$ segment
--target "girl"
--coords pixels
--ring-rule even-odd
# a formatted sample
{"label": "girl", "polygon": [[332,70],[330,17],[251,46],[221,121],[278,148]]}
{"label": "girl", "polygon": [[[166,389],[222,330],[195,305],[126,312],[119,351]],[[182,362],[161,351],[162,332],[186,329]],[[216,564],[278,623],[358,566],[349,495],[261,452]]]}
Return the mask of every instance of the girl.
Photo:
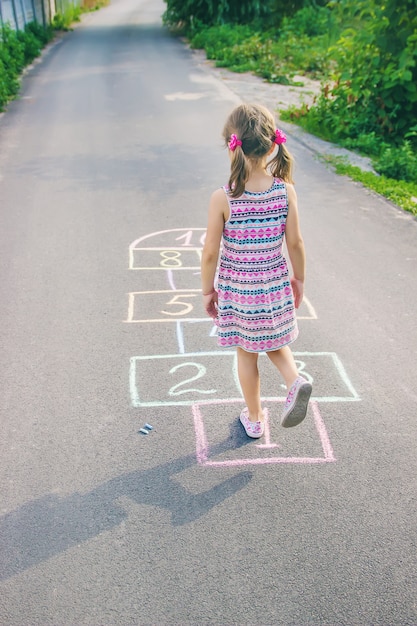
{"label": "girl", "polygon": [[[261,105],[242,104],[234,109],[227,120],[222,134],[229,151],[231,170],[228,185],[213,192],[210,202],[207,231],[201,266],[203,301],[206,312],[218,323],[218,345],[237,347],[238,375],[246,405],[239,417],[248,437],[260,438],[264,431],[264,419],[260,397],[260,381],[257,361],[259,352],[265,352],[281,374],[286,384],[288,392],[281,421],[283,427],[298,425],[305,418],[312,385],[299,375],[289,344],[298,337],[298,329],[294,309],[299,307],[303,298],[305,271],[305,250],[298,219],[297,198],[292,182],[292,157],[285,148],[286,136],[281,130],[276,129],[273,115]],[[282,253],[284,235],[294,275],[290,281],[286,261]],[[216,290],[214,283],[221,242],[222,246]]]}

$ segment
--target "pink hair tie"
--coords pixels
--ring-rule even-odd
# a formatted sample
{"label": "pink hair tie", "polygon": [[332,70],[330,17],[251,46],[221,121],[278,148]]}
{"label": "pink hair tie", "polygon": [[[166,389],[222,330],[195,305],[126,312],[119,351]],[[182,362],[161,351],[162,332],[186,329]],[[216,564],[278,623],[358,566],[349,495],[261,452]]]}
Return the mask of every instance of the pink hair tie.
{"label": "pink hair tie", "polygon": [[241,140],[237,138],[236,134],[232,134],[228,143],[228,146],[231,151],[233,151],[235,150],[237,146],[242,146],[242,142]]}
{"label": "pink hair tie", "polygon": [[285,143],[287,139],[285,134],[282,130],[278,129],[276,129],[275,134],[274,143],[276,143],[278,145]]}

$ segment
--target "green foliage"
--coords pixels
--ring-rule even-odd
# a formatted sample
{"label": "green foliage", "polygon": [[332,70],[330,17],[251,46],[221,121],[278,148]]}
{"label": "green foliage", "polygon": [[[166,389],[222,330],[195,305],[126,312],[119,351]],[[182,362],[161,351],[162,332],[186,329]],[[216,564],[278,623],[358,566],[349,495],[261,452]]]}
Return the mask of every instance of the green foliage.
{"label": "green foliage", "polygon": [[194,28],[195,22],[207,26],[229,23],[247,24],[260,17],[266,14],[268,9],[268,3],[257,0],[165,0],[167,5],[163,18],[165,23],[172,27],[182,26],[188,31]]}
{"label": "green foliage", "polygon": [[3,110],[8,101],[18,93],[19,87],[19,77],[22,71],[27,64],[31,63],[34,58],[40,54],[41,49],[46,42],[50,40],[53,34],[53,30],[49,27],[45,28],[35,23],[31,23],[26,26],[24,31],[14,31],[8,25],[4,26],[0,29],[0,110]]}
{"label": "green foliage", "polygon": [[17,38],[23,43],[24,49],[24,66],[28,65],[40,54],[42,47],[42,43],[32,32],[25,29],[25,31],[17,31]]}
{"label": "green foliage", "polygon": [[54,36],[54,28],[50,25],[44,26],[35,21],[28,23],[25,27],[25,32],[33,34],[41,44],[43,46],[50,42]]}
{"label": "green foliage", "polygon": [[[308,73],[313,76],[322,75],[327,66],[328,58],[326,51],[327,47],[328,32],[324,26],[328,21],[327,16],[315,30],[319,33],[314,39],[303,33],[295,34],[290,20],[283,20],[282,28],[278,34],[276,30],[261,31],[252,25],[238,25],[226,24],[208,27],[194,24],[195,33],[190,35],[190,43],[193,48],[204,48],[209,59],[215,60],[217,66],[228,67],[233,71],[239,72],[252,71],[270,82],[290,84],[295,73]],[[307,28],[311,29],[312,14],[307,10],[304,16],[304,21]]]}
{"label": "green foliage", "polygon": [[266,0],[263,13],[257,3],[245,2],[242,6],[251,7],[253,19],[247,24],[243,18],[227,12],[232,4],[224,0],[166,0],[169,9],[177,10],[176,17],[184,26],[193,47],[205,49],[208,57],[218,64],[239,72],[251,71],[271,82],[291,84],[295,74],[306,74],[323,80],[322,92],[311,107],[306,105],[280,113],[281,117],[297,123],[318,136],[371,156],[376,170],[382,174],[405,181],[417,181],[417,6],[414,0],[350,0]]}
{"label": "green foliage", "polygon": [[377,172],[383,175],[400,180],[415,182],[417,181],[417,153],[414,151],[410,141],[404,141],[402,145],[398,147],[388,146],[384,148],[378,157],[374,162],[374,166]]}
{"label": "green foliage", "polygon": [[269,0],[268,4],[269,10],[268,12],[269,14],[266,21],[269,26],[276,27],[280,26],[284,18],[292,17],[295,13],[301,9],[305,3],[304,0]]}
{"label": "green foliage", "polygon": [[301,8],[294,14],[290,16],[285,13],[280,26],[280,37],[285,38],[291,34],[298,36],[303,35],[309,38],[325,35],[331,40],[336,40],[340,32],[340,29],[337,24],[334,13],[326,6],[319,6],[311,4],[307,4]]}
{"label": "green foliage", "polygon": [[10,76],[18,76],[24,67],[25,63],[24,62],[24,42],[20,41],[16,32],[7,25],[4,25],[0,31],[0,56],[6,69]]}
{"label": "green foliage", "polygon": [[70,30],[71,24],[80,20],[80,16],[83,10],[78,6],[68,2],[60,13],[56,13],[52,21],[52,25],[55,30],[63,30],[65,31]]}
{"label": "green foliage", "polygon": [[[383,5],[373,0],[346,0],[333,3],[333,14],[337,21],[345,23],[345,28],[336,42],[329,49],[332,59],[330,76],[323,86],[321,94],[312,107],[305,106],[290,109],[281,116],[302,126],[311,133],[373,157],[374,165],[377,172],[392,179],[413,182],[417,180],[417,5],[409,0],[387,0]],[[415,210],[416,206],[408,200],[407,210]],[[394,200],[394,192],[391,188],[389,197]]]}
{"label": "green foliage", "polygon": [[348,21],[350,27],[345,29],[337,42],[330,50],[334,64],[334,71],[313,110],[307,112],[313,126],[320,125],[328,136],[342,140],[373,134],[383,142],[400,144],[405,135],[415,123],[417,116],[417,6],[408,0],[388,0],[384,5],[372,0],[346,0],[341,3],[334,3],[334,10],[340,20]]}
{"label": "green foliage", "polygon": [[191,47],[196,48],[204,48],[207,56],[207,58],[221,61],[230,54],[230,50],[242,42],[250,39],[253,33],[251,27],[246,25],[234,25],[227,24],[214,27],[201,27],[195,35],[190,39]]}
{"label": "green foliage", "polygon": [[25,64],[25,50],[24,43],[20,41],[16,33],[8,26],[4,26],[0,31],[0,110],[2,110],[9,99],[15,96],[19,88],[19,83],[18,78]]}

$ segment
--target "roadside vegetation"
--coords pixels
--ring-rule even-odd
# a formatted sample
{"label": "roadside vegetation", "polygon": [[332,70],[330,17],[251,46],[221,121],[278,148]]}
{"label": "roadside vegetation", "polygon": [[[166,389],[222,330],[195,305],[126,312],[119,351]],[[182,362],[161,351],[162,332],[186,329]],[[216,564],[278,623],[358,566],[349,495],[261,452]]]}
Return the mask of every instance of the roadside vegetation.
{"label": "roadside vegetation", "polygon": [[192,47],[204,49],[208,57],[218,66],[237,72],[251,71],[268,81],[290,85],[299,84],[300,76],[306,76],[321,81],[321,91],[312,104],[304,104],[279,113],[281,118],[299,125],[312,134],[370,157],[377,175],[368,175],[342,163],[335,164],[338,170],[389,198],[403,208],[417,215],[417,5],[413,0],[265,0],[166,0],[165,23],[174,31],[186,37]]}
{"label": "roadside vegetation", "polygon": [[44,26],[36,22],[28,23],[23,31],[16,31],[7,25],[0,28],[0,111],[3,111],[8,102],[16,96],[20,87],[20,77],[25,67],[31,64],[34,59],[39,56],[42,50],[56,35],[58,31],[69,30],[72,24],[80,19],[80,15],[85,12],[96,10],[107,4],[109,0],[84,0],[83,4],[79,6],[68,4],[63,14],[57,13],[54,17],[52,24]]}

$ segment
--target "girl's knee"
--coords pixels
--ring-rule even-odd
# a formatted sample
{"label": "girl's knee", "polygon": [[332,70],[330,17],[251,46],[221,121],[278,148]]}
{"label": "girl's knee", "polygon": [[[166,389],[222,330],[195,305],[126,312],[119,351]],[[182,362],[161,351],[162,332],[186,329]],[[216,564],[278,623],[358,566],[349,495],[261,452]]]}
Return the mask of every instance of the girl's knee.
{"label": "girl's knee", "polygon": [[258,353],[248,352],[243,349],[239,347],[237,349],[238,360],[244,361],[248,362],[251,361],[256,362],[258,358]]}

